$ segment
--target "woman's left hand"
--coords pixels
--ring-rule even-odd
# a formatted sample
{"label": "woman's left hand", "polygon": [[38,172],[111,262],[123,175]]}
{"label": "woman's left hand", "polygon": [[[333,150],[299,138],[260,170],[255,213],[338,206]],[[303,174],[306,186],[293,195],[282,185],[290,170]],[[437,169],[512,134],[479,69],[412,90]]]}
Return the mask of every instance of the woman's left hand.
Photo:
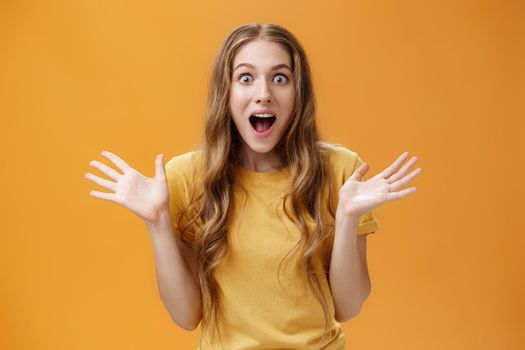
{"label": "woman's left hand", "polygon": [[357,218],[377,207],[382,204],[402,198],[416,191],[416,187],[412,187],[402,190],[401,189],[422,172],[422,168],[417,168],[409,174],[405,175],[409,169],[418,160],[415,156],[406,164],[400,169],[401,166],[408,156],[408,152],[405,152],[388,167],[380,173],[366,181],[360,181],[369,169],[368,163],[363,163],[342,186],[339,192],[339,201],[337,211],[337,218]]}

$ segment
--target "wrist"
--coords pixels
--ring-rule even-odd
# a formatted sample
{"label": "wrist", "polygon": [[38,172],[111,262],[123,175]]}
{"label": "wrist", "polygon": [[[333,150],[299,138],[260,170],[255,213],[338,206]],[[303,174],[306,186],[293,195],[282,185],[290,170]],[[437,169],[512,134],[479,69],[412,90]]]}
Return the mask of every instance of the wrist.
{"label": "wrist", "polygon": [[148,220],[144,219],[145,224],[151,229],[157,229],[163,227],[167,225],[171,226],[171,218],[170,213],[168,207],[162,207],[162,208],[158,210],[156,214],[152,219]]}
{"label": "wrist", "polygon": [[358,223],[361,215],[359,215],[355,213],[344,213],[343,208],[339,206],[338,207],[336,211],[336,223],[342,224],[349,225],[353,224],[357,226]]}
{"label": "wrist", "polygon": [[358,223],[358,218],[351,218],[344,217],[336,219],[335,228],[335,236],[350,237],[356,237],[357,235]]}
{"label": "wrist", "polygon": [[355,217],[343,217],[341,218],[337,218],[336,221],[336,227],[343,227],[345,231],[357,229],[357,228],[359,224],[359,218]]}

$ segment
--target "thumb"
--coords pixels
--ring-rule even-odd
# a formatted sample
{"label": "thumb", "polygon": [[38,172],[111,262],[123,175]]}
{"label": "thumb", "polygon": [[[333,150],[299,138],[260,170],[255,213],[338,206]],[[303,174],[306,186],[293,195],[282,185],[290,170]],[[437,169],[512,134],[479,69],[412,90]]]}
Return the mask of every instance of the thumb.
{"label": "thumb", "polygon": [[158,154],[155,161],[155,177],[157,178],[164,179],[166,178],[164,162],[164,155],[162,154]]}
{"label": "thumb", "polygon": [[369,169],[369,167],[367,163],[364,163],[356,169],[350,178],[352,180],[361,181],[362,178],[366,173]]}

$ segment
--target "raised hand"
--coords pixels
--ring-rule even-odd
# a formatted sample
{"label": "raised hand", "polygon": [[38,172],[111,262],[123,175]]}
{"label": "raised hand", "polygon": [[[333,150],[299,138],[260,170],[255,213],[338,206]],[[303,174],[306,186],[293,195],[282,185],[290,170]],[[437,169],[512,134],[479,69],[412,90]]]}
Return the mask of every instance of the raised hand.
{"label": "raised hand", "polygon": [[382,204],[402,198],[416,191],[416,187],[412,187],[402,190],[401,189],[422,172],[422,168],[417,168],[407,175],[405,175],[411,166],[418,160],[414,157],[400,169],[401,166],[408,156],[408,152],[405,152],[388,167],[380,173],[366,181],[360,181],[369,169],[368,163],[363,163],[342,186],[339,192],[339,201],[337,211],[338,217],[347,218],[358,218],[367,212],[377,207]]}
{"label": "raised hand", "polygon": [[164,155],[157,155],[155,162],[155,176],[151,178],[146,177],[129,166],[126,162],[116,155],[107,151],[103,151],[102,155],[112,162],[123,174],[119,173],[115,170],[98,161],[91,161],[90,165],[98,169],[103,173],[114,180],[115,182],[104,179],[90,173],[86,173],[84,177],[108,190],[112,191],[112,193],[93,191],[89,193],[94,197],[118,203],[122,205],[130,210],[148,223],[156,223],[160,215],[163,210],[168,210],[168,200],[169,196],[167,183],[163,160]]}

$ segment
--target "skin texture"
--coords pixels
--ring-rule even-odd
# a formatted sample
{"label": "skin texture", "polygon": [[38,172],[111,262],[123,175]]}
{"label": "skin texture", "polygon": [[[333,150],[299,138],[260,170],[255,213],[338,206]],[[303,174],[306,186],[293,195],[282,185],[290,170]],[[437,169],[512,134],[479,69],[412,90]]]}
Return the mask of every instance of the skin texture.
{"label": "skin texture", "polygon": [[[288,53],[281,45],[265,40],[258,39],[246,44],[238,51],[233,63],[233,69],[232,84],[230,88],[230,110],[234,124],[241,135],[242,143],[240,153],[241,165],[249,170],[261,172],[270,172],[278,169],[284,165],[279,163],[273,149],[285,132],[290,122],[294,104],[294,89],[291,68],[291,59]],[[267,108],[275,112],[277,119],[272,132],[267,138],[261,139],[254,135],[249,119],[254,110]],[[275,65],[286,64],[290,69],[286,68],[272,69]],[[237,66],[243,63],[250,63],[253,67]]]}

